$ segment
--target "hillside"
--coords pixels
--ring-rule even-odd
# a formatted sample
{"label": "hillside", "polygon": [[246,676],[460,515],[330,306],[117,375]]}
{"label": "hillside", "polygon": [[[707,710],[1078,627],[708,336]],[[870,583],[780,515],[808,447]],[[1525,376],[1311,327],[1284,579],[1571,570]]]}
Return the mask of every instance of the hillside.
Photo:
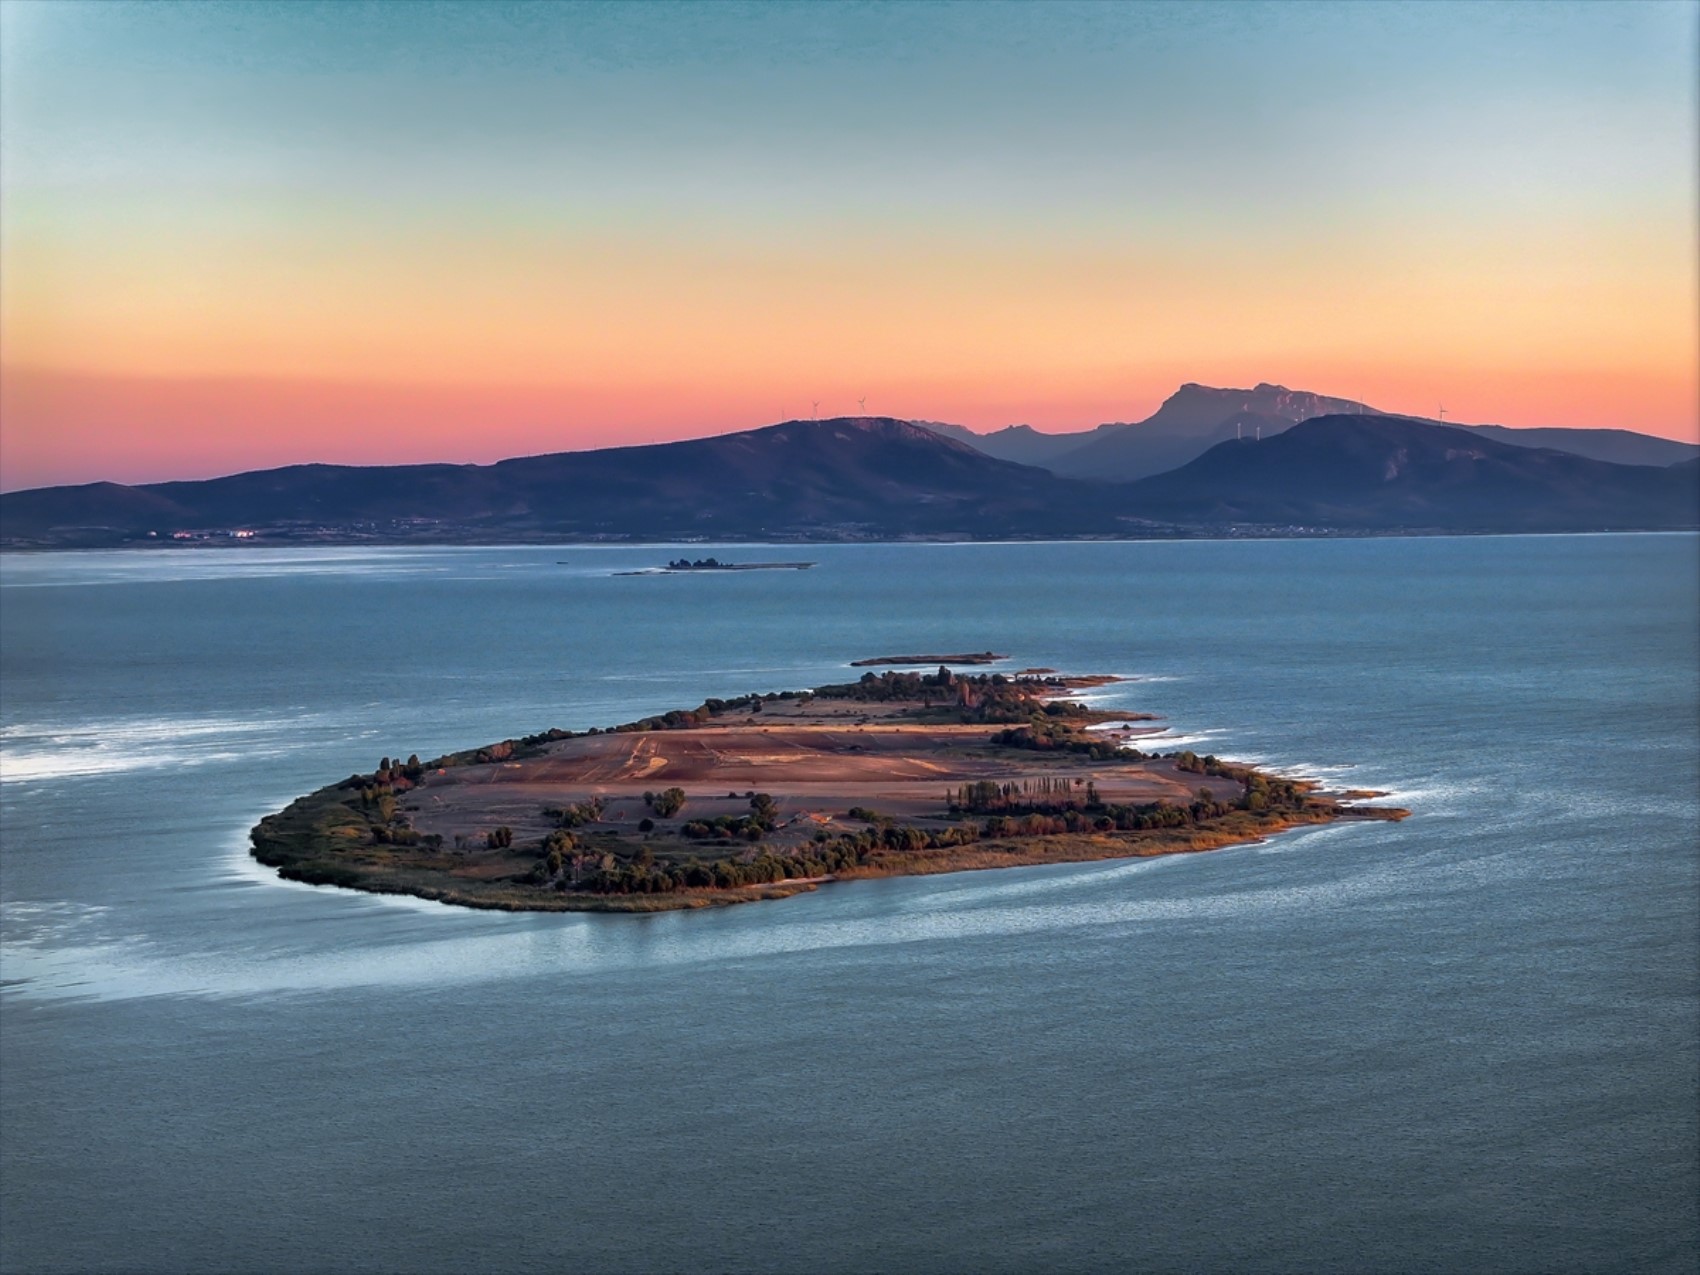
{"label": "hillside", "polygon": [[1461,426],[1498,442],[1522,447],[1547,448],[1610,463],[1628,465],[1668,466],[1700,456],[1700,445],[1617,429],[1559,428],[1514,428],[1485,424]]}
{"label": "hillside", "polygon": [[929,429],[968,445],[988,455],[1020,464],[1053,469],[1061,458],[1089,442],[1103,431],[1121,429],[1116,425],[1100,425],[1095,430],[1055,434],[1044,433],[1024,424],[1013,425],[985,434],[977,434],[963,426],[926,422],[915,422]]}
{"label": "hillside", "polygon": [[347,533],[382,525],[388,534],[432,535],[432,528],[453,528],[456,538],[573,537],[821,537],[1081,533],[1103,528],[1102,499],[1082,500],[1069,483],[1044,472],[1004,462],[919,427],[888,418],[845,418],[818,422],[795,421],[746,432],[674,443],[518,458],[490,465],[296,466],[195,482],[43,489],[0,496],[0,532],[9,542],[97,542],[156,533],[284,526]]}
{"label": "hillside", "polygon": [[1138,424],[1124,427],[1164,432],[1200,432],[1211,429],[1237,413],[1248,413],[1265,418],[1293,423],[1321,415],[1353,413],[1380,415],[1375,409],[1367,409],[1360,403],[1263,382],[1250,389],[1208,387],[1195,383],[1186,383],[1160,405],[1156,412]]}
{"label": "hillside", "polygon": [[193,516],[188,509],[157,492],[105,481],[88,484],[47,488],[0,495],[0,540],[28,542],[41,539],[57,544],[104,544],[113,542],[115,528],[126,532],[162,526],[172,527]]}
{"label": "hillside", "polygon": [[961,426],[922,422],[926,427],[991,455],[1051,470],[1058,475],[1097,482],[1127,482],[1165,472],[1187,463],[1215,444],[1242,434],[1269,436],[1311,416],[1363,410],[1355,403],[1264,382],[1250,389],[1215,388],[1188,382],[1171,395],[1151,416],[1137,423],[1107,423],[1085,431],[1047,435],[1020,424],[980,436]]}
{"label": "hillside", "polygon": [[1700,523],[1700,489],[1692,466],[1665,468],[1615,465],[1556,451],[1509,446],[1464,429],[1387,416],[1337,415],[1310,419],[1271,438],[1223,442],[1179,470],[1124,487],[1132,505],[1155,517],[1181,517],[1209,522],[1241,522],[1368,529],[1505,530],[1531,531],[1690,527]]}
{"label": "hillside", "polygon": [[[1310,417],[1334,414],[1387,415],[1354,402],[1265,383],[1250,389],[1222,389],[1190,383],[1184,385],[1143,422],[1105,424],[1086,431],[1046,435],[1021,424],[982,435],[960,426],[918,422],[991,455],[1047,469],[1060,475],[1101,482],[1134,481],[1181,467],[1218,443],[1241,436],[1269,438]],[[1521,428],[1404,417],[1425,423],[1468,429],[1499,442],[1519,447],[1552,449],[1613,464],[1665,466],[1700,455],[1700,446],[1620,429]]]}
{"label": "hillside", "polygon": [[1237,429],[1249,438],[1261,429],[1266,437],[1312,416],[1364,410],[1356,403],[1261,382],[1252,389],[1222,389],[1190,383],[1183,385],[1149,417],[1139,423],[1106,425],[1086,436],[1083,444],[1057,457],[1049,466],[1058,474],[1097,481],[1132,481],[1171,470],[1190,461],[1209,447],[1235,437]]}
{"label": "hillside", "polygon": [[1239,528],[1522,530],[1663,528],[1696,525],[1696,463],[1667,468],[1620,466],[1554,451],[1509,446],[1472,431],[1397,417],[1357,415],[1319,417],[1255,441],[1259,417],[1243,413],[1218,428],[1243,430],[1172,472],[1130,483],[1085,482],[997,459],[921,426],[884,417],[797,421],[734,434],[658,445],[515,458],[490,465],[294,466],[203,481],[54,488],[0,495],[0,533],[9,547],[98,545],[221,537],[243,529],[276,541],[747,540],[1044,537],[1215,534]]}

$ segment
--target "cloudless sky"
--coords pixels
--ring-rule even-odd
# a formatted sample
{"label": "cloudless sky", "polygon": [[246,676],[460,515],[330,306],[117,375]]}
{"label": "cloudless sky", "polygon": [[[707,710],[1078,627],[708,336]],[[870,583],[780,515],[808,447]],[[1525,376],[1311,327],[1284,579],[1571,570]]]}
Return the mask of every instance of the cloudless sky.
{"label": "cloudless sky", "polygon": [[799,416],[868,413],[1059,430],[1144,417],[1183,380],[1230,386],[1271,380],[1401,411],[1515,425],[1615,426],[1683,438],[1699,437],[1695,89],[1700,9],[1695,3],[1523,4],[897,4],[149,3],[0,0],[0,485],[200,476],[299,461],[466,460],[701,435]]}

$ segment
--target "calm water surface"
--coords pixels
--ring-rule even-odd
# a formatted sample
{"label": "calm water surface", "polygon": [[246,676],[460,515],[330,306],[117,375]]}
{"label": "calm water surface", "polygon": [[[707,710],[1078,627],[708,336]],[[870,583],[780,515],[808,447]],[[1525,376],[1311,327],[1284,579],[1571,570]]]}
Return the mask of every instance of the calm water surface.
{"label": "calm water surface", "polygon": [[[16,556],[0,561],[0,938],[0,1267],[7,1271],[1028,1271],[1692,1271],[1700,1257],[1700,737],[1700,541],[1691,535],[1299,542],[815,547],[809,573],[614,578],[668,550],[564,548],[182,552]],[[842,679],[848,659],[903,651],[993,647],[1026,664],[1132,675],[1100,701],[1164,714],[1175,744],[1395,793],[1418,814],[1403,825],[1325,828],[1206,856],[835,885],[782,903],[641,918],[485,914],[278,883],[245,859],[245,831],[266,811],[388,754],[431,754],[551,726],[583,728],[727,695]]]}

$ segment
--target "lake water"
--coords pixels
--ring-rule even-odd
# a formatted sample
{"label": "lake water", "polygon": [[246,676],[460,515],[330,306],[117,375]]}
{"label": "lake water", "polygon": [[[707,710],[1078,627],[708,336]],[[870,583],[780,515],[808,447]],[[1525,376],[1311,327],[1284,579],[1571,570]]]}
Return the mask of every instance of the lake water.
{"label": "lake water", "polygon": [[[1700,538],[1675,535],[1282,542],[810,547],[811,572],[617,578],[668,550],[568,548],[180,552],[14,556],[0,562],[0,888],[4,909],[0,1050],[0,1266],[6,1271],[1692,1271],[1700,1252]],[[294,796],[391,755],[432,754],[551,726],[581,729],[731,694],[836,681],[863,655],[991,647],[1025,664],[1130,675],[1099,702],[1164,714],[1176,744],[1392,793],[1417,813],[1402,825],[1332,826],[1209,855],[834,885],[784,902],[645,917],[487,914],[279,883],[244,857],[247,828]]]}

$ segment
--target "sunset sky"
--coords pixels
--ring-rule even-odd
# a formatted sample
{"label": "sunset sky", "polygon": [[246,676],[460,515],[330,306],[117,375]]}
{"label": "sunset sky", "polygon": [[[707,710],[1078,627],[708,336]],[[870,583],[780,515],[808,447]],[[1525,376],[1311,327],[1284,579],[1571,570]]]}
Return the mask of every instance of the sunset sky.
{"label": "sunset sky", "polygon": [[1146,416],[1180,383],[1278,382],[1405,412],[1511,425],[1609,426],[1699,438],[1695,77],[1700,5],[1662,4],[1080,5],[185,4],[0,2],[0,486],[198,477],[301,461],[462,461],[726,432],[799,416],[868,413],[1063,431]]}

